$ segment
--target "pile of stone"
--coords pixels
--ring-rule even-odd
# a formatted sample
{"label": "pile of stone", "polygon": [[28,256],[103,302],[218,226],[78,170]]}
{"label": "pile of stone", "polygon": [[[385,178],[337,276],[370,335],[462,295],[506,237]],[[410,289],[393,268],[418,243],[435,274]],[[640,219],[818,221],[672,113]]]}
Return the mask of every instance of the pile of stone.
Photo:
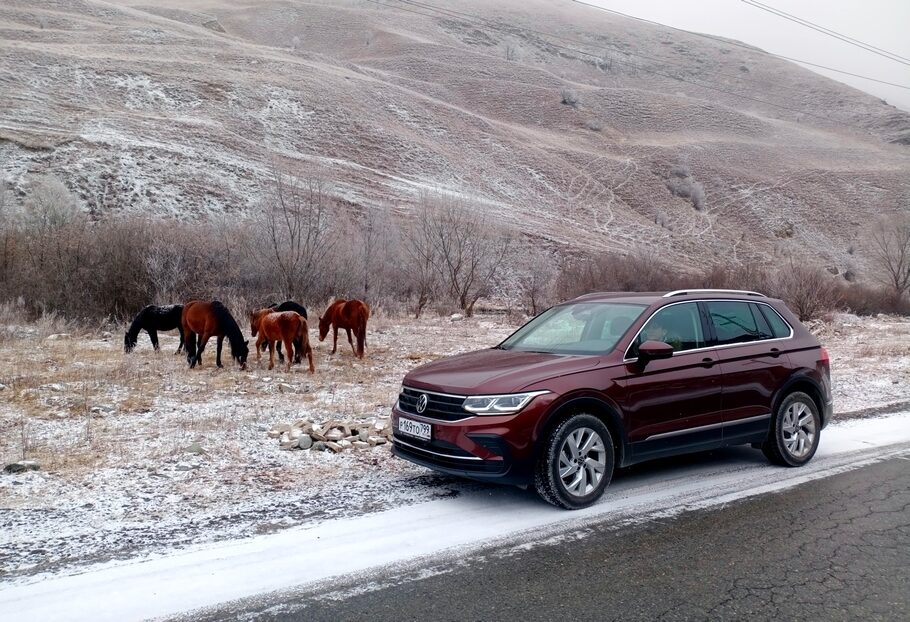
{"label": "pile of stone", "polygon": [[390,422],[386,419],[370,422],[348,422],[331,420],[318,424],[305,419],[301,419],[292,424],[277,424],[267,433],[270,438],[278,439],[280,448],[284,450],[300,449],[340,453],[347,450],[356,450],[367,449],[388,443],[392,433]]}

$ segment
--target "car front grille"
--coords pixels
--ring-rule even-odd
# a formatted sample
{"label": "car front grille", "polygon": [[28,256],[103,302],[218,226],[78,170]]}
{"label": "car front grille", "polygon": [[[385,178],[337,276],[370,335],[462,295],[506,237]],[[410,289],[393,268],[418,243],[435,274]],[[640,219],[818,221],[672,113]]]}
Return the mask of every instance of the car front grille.
{"label": "car front grille", "polygon": [[[474,416],[461,407],[466,397],[460,396],[427,392],[404,386],[402,391],[399,395],[399,409],[403,412],[443,421],[457,421]],[[427,406],[423,413],[417,413],[417,402],[424,393],[427,397]]]}

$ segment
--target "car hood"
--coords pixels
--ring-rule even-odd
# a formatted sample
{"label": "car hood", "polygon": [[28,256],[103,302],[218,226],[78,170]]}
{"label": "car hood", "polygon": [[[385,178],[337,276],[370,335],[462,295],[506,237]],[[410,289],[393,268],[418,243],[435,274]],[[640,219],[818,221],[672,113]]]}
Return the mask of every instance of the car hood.
{"label": "car hood", "polygon": [[519,391],[528,386],[548,379],[588,369],[596,365],[600,360],[599,356],[583,355],[567,355],[495,349],[489,349],[448,357],[416,368],[405,376],[404,383],[415,388],[441,392],[468,395],[509,393]]}

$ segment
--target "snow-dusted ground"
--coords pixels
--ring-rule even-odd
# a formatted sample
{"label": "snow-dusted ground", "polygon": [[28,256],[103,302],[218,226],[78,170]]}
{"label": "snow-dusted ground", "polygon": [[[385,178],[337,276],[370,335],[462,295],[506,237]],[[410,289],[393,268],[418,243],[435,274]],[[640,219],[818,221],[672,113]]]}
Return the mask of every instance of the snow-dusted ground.
{"label": "snow-dusted ground", "polygon": [[646,470],[615,483],[600,503],[572,514],[534,501],[530,496],[507,490],[491,496],[486,490],[355,517],[328,520],[321,524],[215,545],[191,548],[174,555],[98,565],[75,574],[30,578],[0,588],[0,617],[25,621],[77,620],[116,621],[173,615],[244,598],[268,595],[279,590],[302,589],[317,582],[324,592],[334,578],[390,566],[417,565],[471,555],[489,544],[511,544],[514,551],[570,536],[592,521],[639,521],[671,516],[684,511],[729,503],[750,496],[773,492],[897,456],[910,456],[910,412],[885,417],[842,422],[828,428],[814,461],[800,470],[769,467],[756,452],[741,448],[724,451],[713,460],[670,470]]}
{"label": "snow-dusted ground", "polygon": [[[313,377],[297,367],[289,374],[253,363],[246,373],[231,365],[214,370],[211,348],[204,369],[188,371],[182,357],[172,355],[177,339],[165,335],[161,354],[152,352],[143,333],[137,352],[125,357],[120,332],[110,337],[74,332],[70,340],[45,341],[46,334],[66,329],[59,326],[0,326],[0,446],[0,459],[4,464],[25,457],[41,462],[41,471],[0,475],[0,581],[17,581],[49,572],[67,572],[89,563],[99,563],[295,529],[483,491],[486,499],[512,498],[513,492],[445,478],[391,457],[387,446],[341,454],[281,450],[265,432],[275,423],[290,423],[302,417],[369,421],[386,417],[406,369],[439,356],[495,344],[515,327],[503,319],[485,317],[452,322],[446,318],[390,319],[379,317],[371,325],[366,361],[354,360],[345,341],[333,357],[326,342],[316,346],[317,372]],[[837,414],[842,418],[910,410],[910,320],[895,318],[860,318],[842,314],[816,329],[831,352]],[[205,453],[191,452],[196,443]]]}

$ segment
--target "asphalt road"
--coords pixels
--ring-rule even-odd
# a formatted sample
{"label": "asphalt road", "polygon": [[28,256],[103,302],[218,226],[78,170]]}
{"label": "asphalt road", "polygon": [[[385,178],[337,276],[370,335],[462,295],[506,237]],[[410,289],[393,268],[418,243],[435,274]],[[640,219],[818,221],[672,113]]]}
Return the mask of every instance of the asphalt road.
{"label": "asphalt road", "polygon": [[210,611],[200,619],[246,619],[283,621],[358,620],[578,620],[724,620],[747,617],[751,620],[910,620],[910,460],[905,456],[710,510],[695,511],[636,525],[617,525],[608,521],[539,545],[488,551],[479,556],[399,575],[363,577],[318,593],[290,594],[251,606],[247,604]]}

